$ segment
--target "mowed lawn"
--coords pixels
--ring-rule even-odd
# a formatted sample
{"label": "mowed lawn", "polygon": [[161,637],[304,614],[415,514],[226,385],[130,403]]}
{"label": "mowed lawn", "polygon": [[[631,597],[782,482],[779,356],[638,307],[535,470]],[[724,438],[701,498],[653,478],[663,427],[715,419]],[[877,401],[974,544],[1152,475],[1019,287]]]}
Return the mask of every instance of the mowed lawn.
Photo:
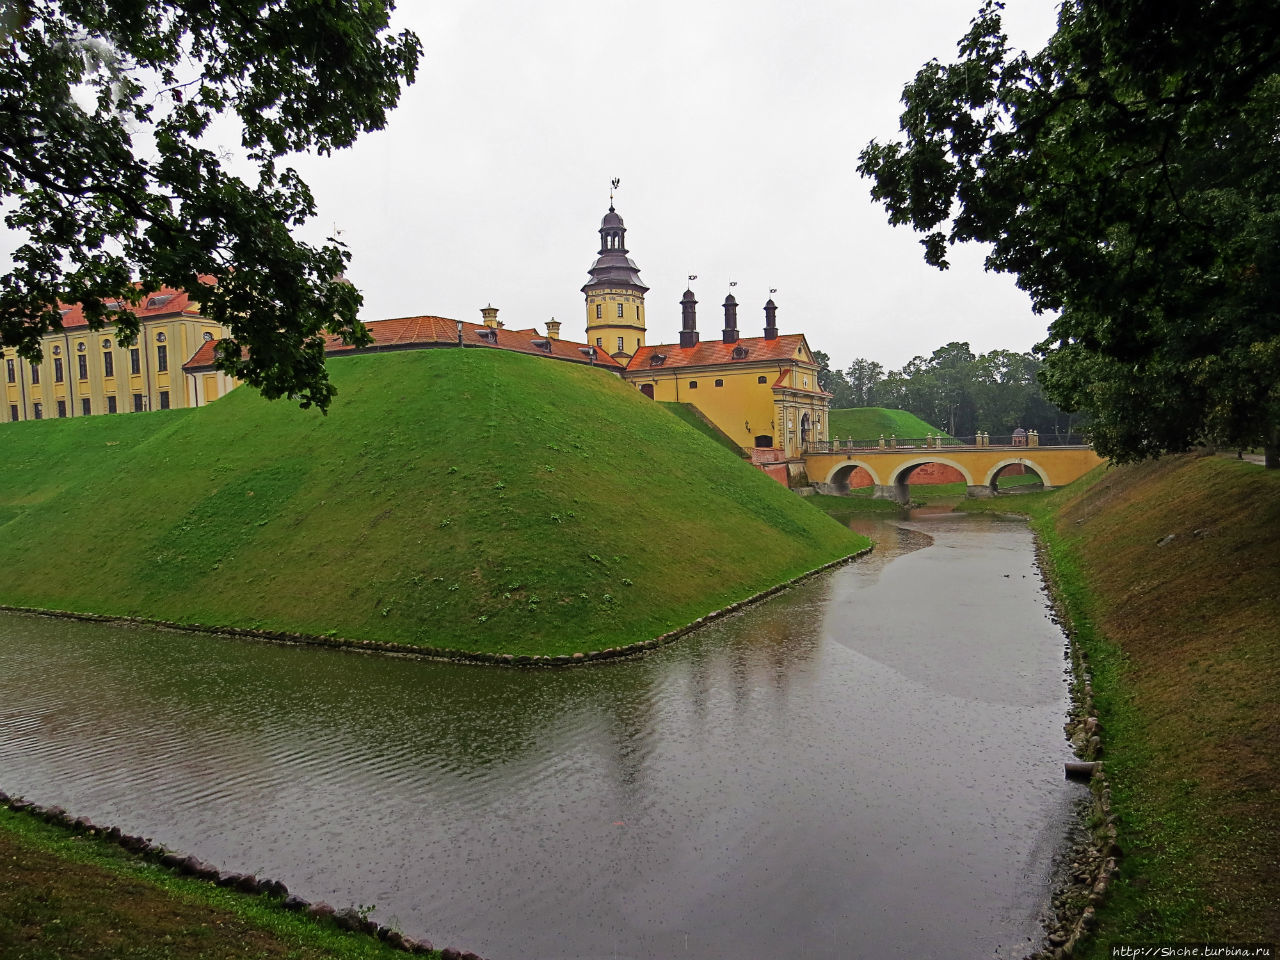
{"label": "mowed lawn", "polygon": [[851,439],[855,441],[877,441],[882,434],[887,440],[891,437],[904,438],[924,438],[927,434],[940,435],[942,431],[908,412],[894,409],[869,407],[863,408],[832,409],[829,414],[829,436],[833,439]]}
{"label": "mowed lawn", "polygon": [[600,370],[486,349],[417,351],[332,359],[329,370],[340,392],[327,417],[282,401],[270,404],[246,387],[205,408],[0,425],[0,563],[5,571],[0,602],[12,605],[314,633],[491,652],[555,654],[596,649],[647,639],[866,546],[857,536],[616,378]]}

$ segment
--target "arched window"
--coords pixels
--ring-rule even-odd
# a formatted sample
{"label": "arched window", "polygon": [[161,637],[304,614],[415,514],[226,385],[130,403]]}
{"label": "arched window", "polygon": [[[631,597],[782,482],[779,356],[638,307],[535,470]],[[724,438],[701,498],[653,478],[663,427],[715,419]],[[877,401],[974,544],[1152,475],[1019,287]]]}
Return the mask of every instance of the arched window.
{"label": "arched window", "polygon": [[596,319],[602,319],[602,304],[598,303],[596,305]]}
{"label": "arched window", "polygon": [[762,375],[758,377],[757,382],[759,384],[767,384],[767,377]]}

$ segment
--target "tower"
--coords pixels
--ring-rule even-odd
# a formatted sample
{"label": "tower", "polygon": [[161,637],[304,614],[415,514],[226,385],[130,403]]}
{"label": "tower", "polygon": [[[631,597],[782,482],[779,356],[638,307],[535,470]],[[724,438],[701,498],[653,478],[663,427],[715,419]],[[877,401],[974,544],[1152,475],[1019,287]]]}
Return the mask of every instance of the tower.
{"label": "tower", "polygon": [[586,301],[586,331],[588,344],[598,347],[625,365],[645,341],[645,315],[644,296],[649,288],[641,282],[637,265],[626,255],[624,222],[611,203],[599,229],[601,244],[598,256],[589,272],[589,280],[582,288]]}

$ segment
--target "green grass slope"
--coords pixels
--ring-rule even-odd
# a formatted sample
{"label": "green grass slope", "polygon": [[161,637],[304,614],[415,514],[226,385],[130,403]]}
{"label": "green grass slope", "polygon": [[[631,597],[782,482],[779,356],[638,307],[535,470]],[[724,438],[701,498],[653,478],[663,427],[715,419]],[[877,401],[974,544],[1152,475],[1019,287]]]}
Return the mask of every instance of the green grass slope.
{"label": "green grass slope", "polygon": [[900,438],[922,438],[929,434],[938,435],[942,431],[906,411],[883,408],[860,408],[832,409],[829,414],[829,434],[833,439],[876,440],[882,435],[887,439],[892,436]]}
{"label": "green grass slope", "polygon": [[201,410],[16,423],[0,427],[0,560],[0,603],[228,626],[244,626],[495,652],[555,654],[613,646],[649,638],[862,547],[866,542],[614,378],[593,369],[489,350],[436,350],[335,359],[329,365],[340,395],[326,418],[242,389]]}
{"label": "green grass slope", "polygon": [[659,405],[684,422],[735,454],[738,458],[743,458],[743,451],[729,436],[710,423],[702,416],[698,412],[692,404],[671,402],[661,402]]}

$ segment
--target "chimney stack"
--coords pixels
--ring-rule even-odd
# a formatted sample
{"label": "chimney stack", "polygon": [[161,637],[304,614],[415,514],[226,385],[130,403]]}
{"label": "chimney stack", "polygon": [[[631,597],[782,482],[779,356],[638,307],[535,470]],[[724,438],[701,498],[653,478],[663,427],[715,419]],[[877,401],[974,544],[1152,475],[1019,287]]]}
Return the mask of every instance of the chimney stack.
{"label": "chimney stack", "polygon": [[497,319],[498,308],[493,308],[491,304],[481,309],[484,326],[493,329],[501,328],[501,325]]}
{"label": "chimney stack", "polygon": [[686,289],[681,301],[682,313],[682,328],[680,336],[680,347],[685,348],[697,345],[699,341],[699,336],[696,330],[696,300],[691,289]]}
{"label": "chimney stack", "polygon": [[764,332],[764,339],[769,340],[776,340],[778,337],[778,331],[776,323],[776,306],[771,297],[766,303],[764,309],[766,320]]}
{"label": "chimney stack", "polygon": [[728,344],[736,343],[739,338],[737,326],[737,303],[735,297],[730,293],[724,302],[725,323],[723,333],[723,343]]}
{"label": "chimney stack", "polygon": [[560,322],[555,320],[553,316],[546,324],[547,339],[552,340],[558,340],[560,335]]}

